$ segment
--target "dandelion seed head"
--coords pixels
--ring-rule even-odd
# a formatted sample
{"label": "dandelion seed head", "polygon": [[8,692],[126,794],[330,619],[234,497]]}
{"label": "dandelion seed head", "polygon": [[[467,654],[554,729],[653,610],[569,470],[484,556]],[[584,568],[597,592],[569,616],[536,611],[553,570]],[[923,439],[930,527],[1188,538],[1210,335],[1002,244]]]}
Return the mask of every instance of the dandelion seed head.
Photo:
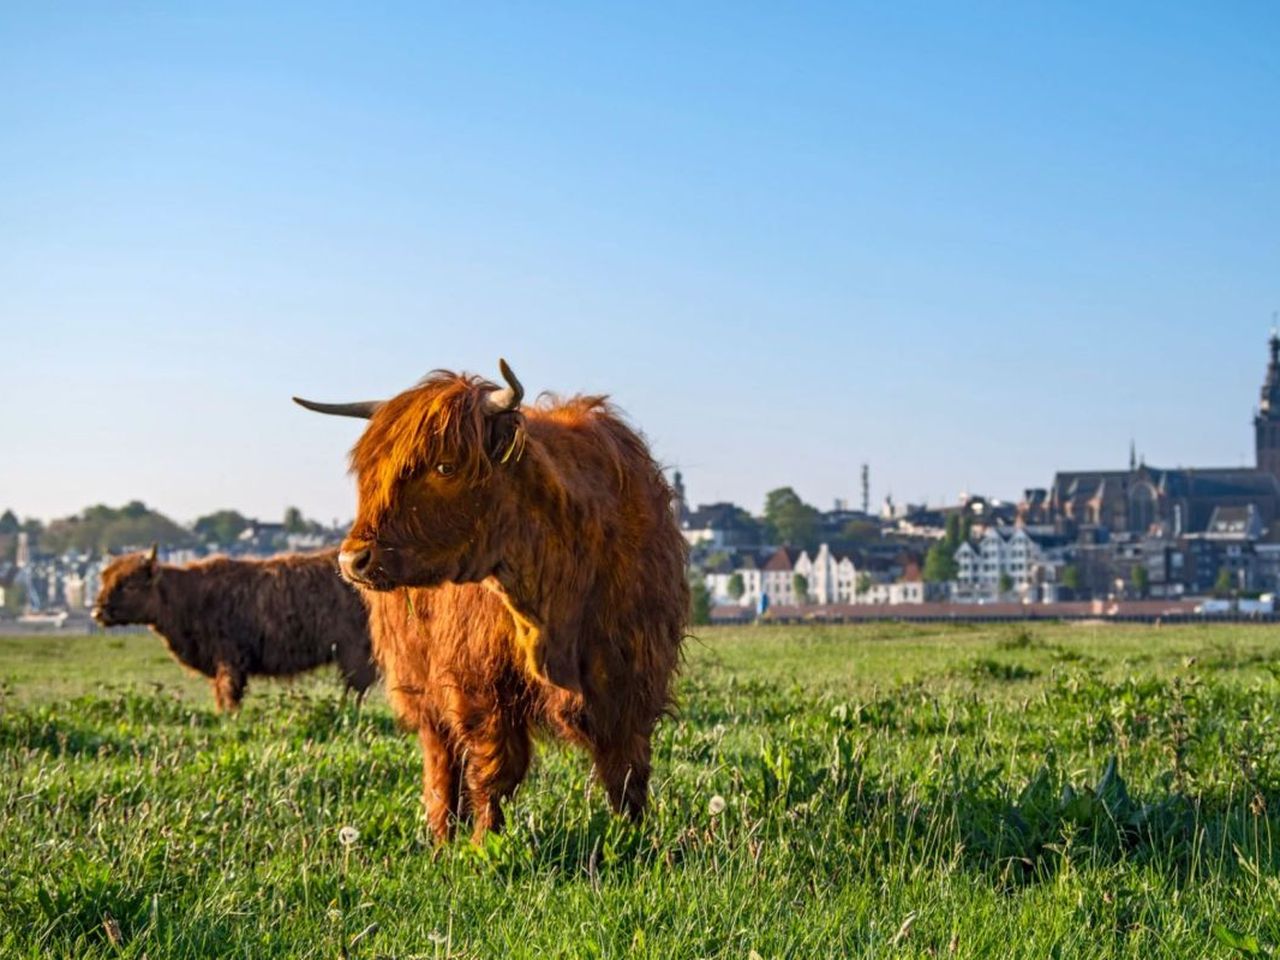
{"label": "dandelion seed head", "polygon": [[346,825],[339,830],[338,837],[340,843],[344,846],[350,846],[354,844],[358,841],[360,835],[358,829],[350,825]]}
{"label": "dandelion seed head", "polygon": [[708,809],[711,816],[718,816],[724,811],[727,805],[726,800],[718,794],[711,797],[708,805]]}

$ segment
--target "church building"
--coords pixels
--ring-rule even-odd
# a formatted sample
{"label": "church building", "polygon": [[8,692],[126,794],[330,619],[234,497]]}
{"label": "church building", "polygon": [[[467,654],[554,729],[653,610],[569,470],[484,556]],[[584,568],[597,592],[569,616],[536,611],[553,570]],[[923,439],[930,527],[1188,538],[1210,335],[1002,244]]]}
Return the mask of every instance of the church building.
{"label": "church building", "polygon": [[1117,583],[1131,581],[1137,565],[1146,566],[1151,592],[1165,596],[1207,592],[1228,585],[1234,590],[1276,591],[1280,586],[1280,335],[1273,331],[1269,343],[1269,360],[1255,421],[1255,467],[1158,468],[1140,461],[1131,448],[1128,470],[1058,472],[1049,490],[1027,490],[1019,507],[1018,522],[1035,535],[1059,539],[1092,595],[1108,594]]}
{"label": "church building", "polygon": [[1219,518],[1243,512],[1257,518],[1265,530],[1273,527],[1280,512],[1280,335],[1273,331],[1269,344],[1270,356],[1255,422],[1256,467],[1157,468],[1138,461],[1131,451],[1128,470],[1058,472],[1049,491],[1028,490],[1021,505],[1022,520],[1028,525],[1052,525],[1061,535],[1092,541],[1101,533],[1144,537],[1177,538],[1210,532]]}

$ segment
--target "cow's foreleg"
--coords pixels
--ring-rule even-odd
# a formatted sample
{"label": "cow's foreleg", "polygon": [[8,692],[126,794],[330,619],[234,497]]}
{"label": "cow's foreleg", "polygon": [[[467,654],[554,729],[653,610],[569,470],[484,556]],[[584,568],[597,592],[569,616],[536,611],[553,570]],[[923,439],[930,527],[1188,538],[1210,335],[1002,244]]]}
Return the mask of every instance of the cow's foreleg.
{"label": "cow's foreleg", "polygon": [[352,650],[340,648],[338,653],[340,672],[344,685],[344,701],[347,692],[354,691],[357,707],[362,704],[366,691],[377,679],[377,669],[366,651]]}
{"label": "cow's foreleg", "polygon": [[451,837],[455,826],[464,814],[460,764],[446,740],[431,724],[425,723],[418,729],[423,755],[423,801],[428,824],[438,841],[447,842]]}
{"label": "cow's foreleg", "polygon": [[472,843],[479,843],[487,831],[500,831],[505,823],[500,803],[515,790],[527,773],[531,757],[531,745],[529,733],[523,718],[497,711],[486,715],[468,734],[465,764],[466,777],[474,819]]}

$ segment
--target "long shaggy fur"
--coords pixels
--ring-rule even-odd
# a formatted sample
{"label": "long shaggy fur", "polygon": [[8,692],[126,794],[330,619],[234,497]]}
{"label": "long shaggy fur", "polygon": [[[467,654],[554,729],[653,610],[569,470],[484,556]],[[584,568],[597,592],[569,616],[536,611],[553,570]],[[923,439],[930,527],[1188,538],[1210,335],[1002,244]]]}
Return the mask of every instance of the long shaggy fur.
{"label": "long shaggy fur", "polygon": [[290,555],[264,560],[239,560],[217,557],[184,566],[162,565],[143,552],[119,557],[106,568],[94,615],[103,625],[146,624],[163,637],[176,660],[210,678],[219,710],[235,710],[240,704],[249,676],[289,677],[336,660],[346,685],[361,695],[376,680],[366,612],[358,593],[339,576],[336,549],[318,553]]}
{"label": "long shaggy fur", "polygon": [[390,705],[404,726],[418,733],[423,755],[423,802],[430,827],[439,839],[446,839],[469,811],[474,816],[475,838],[502,825],[500,802],[522,782],[531,760],[531,731],[545,724],[545,691],[529,683],[516,664],[513,620],[499,596],[481,586],[448,584],[433,588],[405,588],[387,592],[365,591],[375,656],[381,666]]}
{"label": "long shaggy fur", "polygon": [[[525,775],[529,724],[543,723],[589,750],[615,809],[638,818],[646,805],[652,732],[671,701],[671,683],[680,655],[689,602],[685,545],[673,516],[671,489],[641,438],[601,396],[549,399],[516,412],[486,413],[485,400],[494,383],[439,371],[417,387],[381,405],[351,454],[360,494],[358,516],[343,550],[372,552],[365,579],[375,646],[387,677],[416,677],[407,686],[430,690],[435,664],[448,660],[450,711],[471,734],[466,748],[496,772],[490,779],[504,788]],[[441,617],[458,622],[454,642],[431,649],[419,634],[432,593],[423,589],[443,583],[487,583],[510,613],[511,632],[506,634],[490,612],[474,613],[488,602],[476,591],[463,603],[440,591]],[[428,771],[440,736],[427,723],[423,741]]]}

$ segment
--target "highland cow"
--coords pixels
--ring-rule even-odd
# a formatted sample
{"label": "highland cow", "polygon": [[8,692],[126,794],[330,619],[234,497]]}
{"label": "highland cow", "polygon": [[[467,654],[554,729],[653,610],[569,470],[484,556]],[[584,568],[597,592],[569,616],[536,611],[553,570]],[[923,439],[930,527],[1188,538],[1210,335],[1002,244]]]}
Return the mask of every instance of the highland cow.
{"label": "highland cow", "polygon": [[[422,673],[430,644],[404,627],[421,619],[411,614],[438,602],[449,609],[442,615],[466,631],[468,614],[449,606],[449,594],[432,594],[443,584],[486,583],[509,609],[514,633],[510,642],[494,633],[487,614],[469,641],[459,637],[450,651],[465,682],[454,697],[454,712],[474,728],[467,764],[483,761],[486,781],[499,793],[523,777],[528,761],[528,724],[541,721],[589,750],[614,810],[638,820],[647,804],[652,732],[671,704],[671,681],[679,662],[689,604],[685,545],[674,519],[671,489],[641,438],[601,396],[583,396],[520,407],[524,389],[503,360],[504,388],[477,377],[440,371],[390,401],[347,404],[299,403],[318,412],[361,417],[371,421],[350,455],[359,493],[358,515],[338,558],[345,577],[365,589],[376,653],[388,677]],[[422,734],[425,769],[440,771],[435,793],[442,795],[452,781],[434,731]],[[469,693],[510,670],[510,679],[489,697],[503,709],[470,702]],[[501,821],[492,797],[489,808],[477,810],[477,834]]]}
{"label": "highland cow", "polygon": [[354,689],[359,699],[376,679],[365,608],[358,593],[338,574],[337,551],[290,555],[265,560],[235,560],[219,556],[185,566],[158,564],[154,547],[150,553],[127,554],[113,561],[103,573],[103,584],[92,615],[102,625],[146,624],[162,637],[178,662],[210,678],[219,710],[238,709],[250,676],[290,677],[336,660],[347,689]]}

